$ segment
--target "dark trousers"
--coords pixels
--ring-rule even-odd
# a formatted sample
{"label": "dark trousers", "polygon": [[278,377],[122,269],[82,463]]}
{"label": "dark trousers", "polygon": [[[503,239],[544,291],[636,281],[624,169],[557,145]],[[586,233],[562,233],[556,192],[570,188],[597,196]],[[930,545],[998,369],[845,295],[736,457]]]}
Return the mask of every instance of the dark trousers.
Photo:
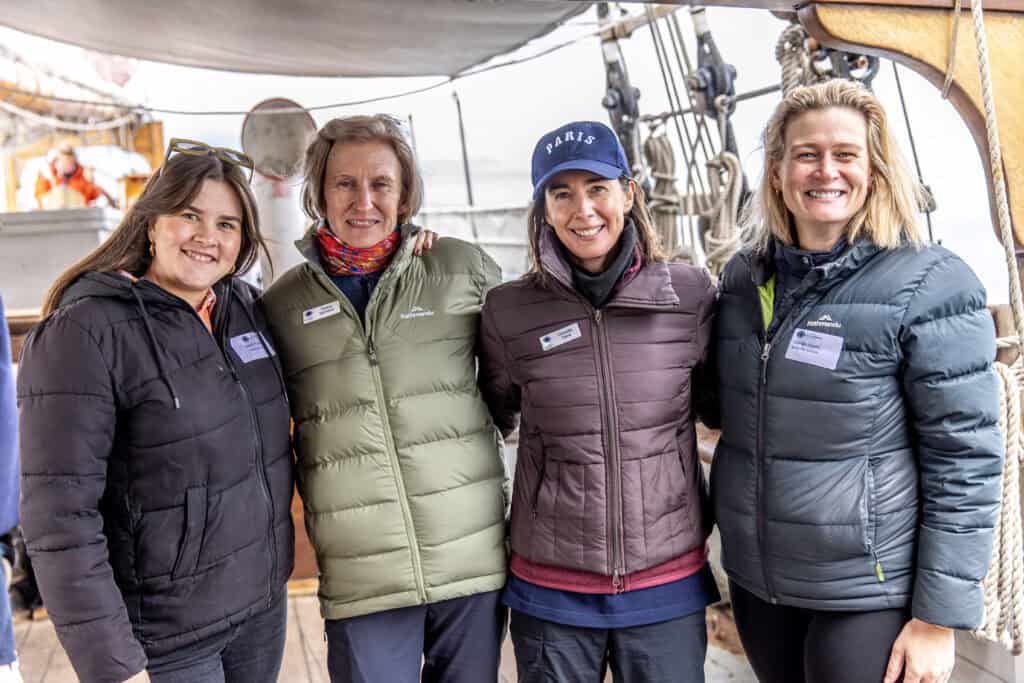
{"label": "dark trousers", "polygon": [[507,609],[501,604],[499,590],[422,606],[407,607],[351,618],[325,621],[325,630],[328,648],[328,669],[332,683],[413,683],[421,680],[425,683],[492,683],[497,681],[501,642],[504,638]]}
{"label": "dark trousers", "polygon": [[223,632],[169,655],[150,659],[148,670],[151,683],[277,683],[285,646],[287,607],[286,590],[282,587],[269,608],[251,617],[242,623]]}
{"label": "dark trousers", "polygon": [[775,605],[764,601],[730,581],[730,591],[736,626],[750,663],[760,683],[880,683],[883,679],[893,644],[910,617],[907,609],[892,609],[864,612],[830,612]]}
{"label": "dark trousers", "polygon": [[564,625],[532,617],[513,609],[510,629],[516,657],[519,683],[602,683],[609,668],[616,683],[703,683],[707,636],[704,610],[676,619],[637,627],[605,629]]}

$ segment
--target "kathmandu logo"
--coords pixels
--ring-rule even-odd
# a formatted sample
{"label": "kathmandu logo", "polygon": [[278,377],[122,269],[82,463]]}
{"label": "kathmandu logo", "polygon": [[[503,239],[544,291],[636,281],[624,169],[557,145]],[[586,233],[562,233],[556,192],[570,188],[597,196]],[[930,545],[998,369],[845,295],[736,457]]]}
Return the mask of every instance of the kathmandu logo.
{"label": "kathmandu logo", "polygon": [[434,311],[427,310],[418,306],[412,306],[408,312],[400,315],[400,319],[412,319],[426,317],[431,317],[435,315]]}
{"label": "kathmandu logo", "polygon": [[827,313],[824,313],[819,319],[807,323],[807,327],[841,328],[842,324],[833,320],[831,316]]}

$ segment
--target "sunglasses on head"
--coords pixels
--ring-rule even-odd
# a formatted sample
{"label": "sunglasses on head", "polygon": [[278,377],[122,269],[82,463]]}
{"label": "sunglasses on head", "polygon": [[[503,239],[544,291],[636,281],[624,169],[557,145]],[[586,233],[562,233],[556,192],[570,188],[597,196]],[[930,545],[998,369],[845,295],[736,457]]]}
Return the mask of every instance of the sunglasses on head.
{"label": "sunglasses on head", "polygon": [[213,147],[202,142],[198,141],[180,138],[172,138],[169,143],[163,163],[158,171],[158,176],[173,154],[178,153],[193,156],[214,156],[222,161],[240,168],[247,172],[247,181],[251,183],[254,172],[254,161],[245,154],[229,148],[221,147]]}

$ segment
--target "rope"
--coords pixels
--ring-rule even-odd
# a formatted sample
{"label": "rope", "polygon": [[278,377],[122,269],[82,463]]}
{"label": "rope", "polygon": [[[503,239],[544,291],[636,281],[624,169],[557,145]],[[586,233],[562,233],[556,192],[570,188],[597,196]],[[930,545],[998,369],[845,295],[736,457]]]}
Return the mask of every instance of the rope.
{"label": "rope", "polygon": [[948,95],[954,78],[958,39],[958,31],[962,4],[962,0],[955,0],[952,17],[953,21],[952,32],[950,43],[949,56],[945,78],[941,91],[941,95],[943,99],[948,99]]}
{"label": "rope", "polygon": [[[655,184],[650,196],[649,209],[662,245],[671,257],[678,258],[682,247],[678,227],[681,197],[676,188],[676,169],[675,158],[668,135],[656,134],[653,128],[643,146],[643,152],[651,171]],[[686,260],[693,262],[693,254],[688,252]]]}
{"label": "rope", "polygon": [[[1021,456],[1020,384],[1017,377],[1024,371],[1024,353],[1019,353],[1011,367],[996,362],[996,368],[1001,380],[1001,406],[1000,424],[1006,437],[1006,455],[1003,474],[1003,494],[995,533],[991,568],[983,583],[985,602],[985,623],[975,632],[978,636],[1004,645],[1016,655],[1024,653],[1024,607],[1022,603],[1024,550],[1022,544],[1019,460]],[[1024,339],[1024,301],[1016,259],[1001,153],[991,73],[981,0],[973,0],[972,15],[978,58],[993,187],[997,205],[998,227],[1009,275],[1010,299],[1017,341]]]}
{"label": "rope", "polygon": [[722,95],[715,103],[718,111],[718,125],[720,136],[720,153],[706,164],[713,203],[709,209],[700,214],[710,225],[702,234],[707,267],[716,278],[724,269],[726,263],[741,247],[741,234],[737,226],[739,210],[743,187],[743,167],[737,156],[727,150],[726,139],[728,132],[728,112]]}
{"label": "rope", "polygon": [[999,388],[1000,409],[999,426],[1005,440],[1006,456],[1003,473],[1001,500],[1001,513],[997,519],[994,534],[992,566],[982,583],[984,598],[984,625],[975,632],[976,636],[1002,645],[1016,656],[1024,652],[1024,610],[1022,606],[1024,591],[1024,557],[1020,551],[1022,540],[1021,517],[1020,460],[1022,456],[1020,385],[1010,366],[997,362],[995,368],[1000,379]]}
{"label": "rope", "polygon": [[19,117],[43,125],[58,129],[83,132],[114,129],[133,123],[138,119],[138,115],[132,113],[108,120],[92,123],[81,123],[66,121],[51,117],[40,115],[4,101],[0,100],[0,109]]}
{"label": "rope", "polygon": [[778,40],[775,50],[775,56],[782,68],[782,91],[783,97],[796,87],[806,82],[806,57],[805,42],[808,36],[802,26],[798,24],[792,24],[783,31]]}

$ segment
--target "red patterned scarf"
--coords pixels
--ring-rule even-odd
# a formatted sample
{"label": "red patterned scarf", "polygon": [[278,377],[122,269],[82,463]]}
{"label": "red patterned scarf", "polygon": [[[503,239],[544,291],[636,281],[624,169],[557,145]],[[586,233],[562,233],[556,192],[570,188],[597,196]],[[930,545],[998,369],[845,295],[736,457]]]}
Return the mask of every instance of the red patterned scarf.
{"label": "red patterned scarf", "polygon": [[342,241],[327,227],[326,223],[321,223],[317,230],[316,235],[322,264],[328,275],[335,276],[372,273],[387,268],[401,241],[401,233],[397,229],[393,231],[383,240],[371,246],[363,248],[350,246]]}

